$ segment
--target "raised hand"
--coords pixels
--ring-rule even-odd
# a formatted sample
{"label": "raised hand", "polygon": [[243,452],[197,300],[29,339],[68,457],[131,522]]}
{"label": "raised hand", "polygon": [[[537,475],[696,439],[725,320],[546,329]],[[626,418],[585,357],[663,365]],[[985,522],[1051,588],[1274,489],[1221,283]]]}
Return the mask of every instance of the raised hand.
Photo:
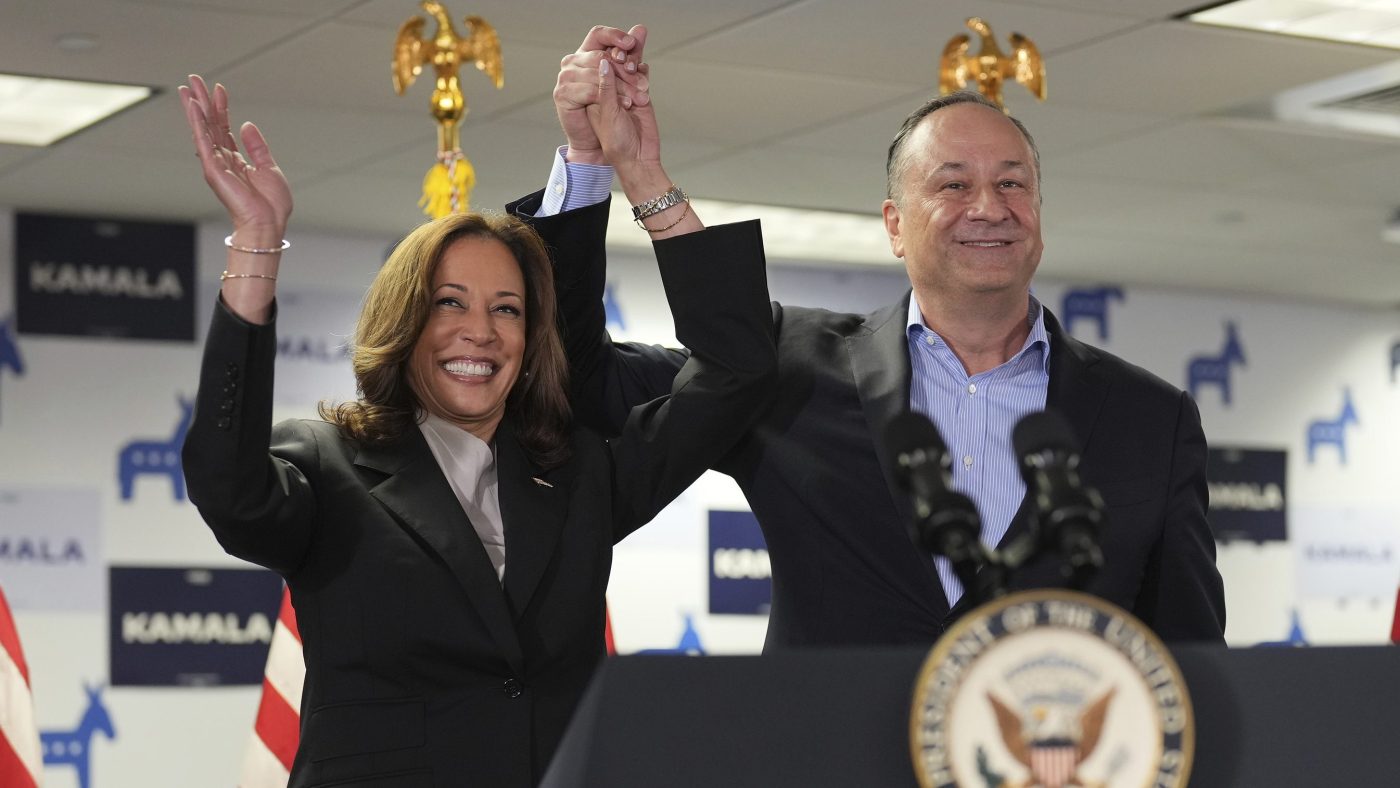
{"label": "raised hand", "polygon": [[[634,207],[668,193],[674,186],[661,165],[659,132],[652,103],[629,102],[621,92],[624,83],[620,78],[621,70],[606,58],[598,64],[596,102],[584,109],[607,163],[614,168],[623,190]],[[642,224],[653,239],[667,238],[703,229],[703,224],[686,200],[642,218]]]}
{"label": "raised hand", "polygon": [[660,169],[660,142],[653,106],[649,101],[645,104],[630,102],[620,92],[619,70],[607,59],[598,64],[597,101],[585,108],[589,123],[607,162],[619,171],[619,176],[625,179],[628,171],[640,168]]}
{"label": "raised hand", "polygon": [[643,106],[649,103],[648,66],[642,60],[647,33],[645,26],[637,25],[625,32],[618,28],[596,26],[590,31],[577,51],[564,57],[553,95],[557,114],[569,144],[568,161],[595,164],[605,163],[602,148],[586,114],[586,108],[596,102],[599,81],[598,68],[605,61],[618,68],[623,107]]}
{"label": "raised hand", "polygon": [[188,86],[179,87],[179,94],[206,182],[229,213],[237,243],[262,248],[281,244],[293,205],[292,195],[287,180],[273,158],[266,140],[254,124],[244,122],[239,133],[246,156],[240,151],[230,127],[228,111],[228,93],[222,85],[216,84],[211,94],[201,76],[191,75]]}

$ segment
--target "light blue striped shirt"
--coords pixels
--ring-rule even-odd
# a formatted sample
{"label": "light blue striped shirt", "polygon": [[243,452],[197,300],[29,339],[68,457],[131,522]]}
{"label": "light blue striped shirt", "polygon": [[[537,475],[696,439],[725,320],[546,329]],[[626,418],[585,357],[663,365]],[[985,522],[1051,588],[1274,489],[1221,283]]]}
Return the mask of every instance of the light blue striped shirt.
{"label": "light blue striped shirt", "polygon": [[[1021,350],[1002,365],[970,377],[957,357],[939,335],[925,325],[915,296],[911,293],[907,333],[911,366],[910,409],[928,416],[946,442],[952,461],[952,487],[972,498],[982,518],[982,543],[994,548],[1005,535],[1026,491],[1011,444],[1011,431],[1022,416],[1045,408],[1049,378],[1049,340],[1040,303],[1031,295],[1027,315],[1031,330]],[[935,557],[935,565],[950,607],[963,595],[963,589],[947,558]]]}
{"label": "light blue striped shirt", "polygon": [[601,202],[609,196],[614,173],[612,166],[568,163],[565,158],[567,146],[561,146],[557,151],[547,186],[544,192],[537,217],[553,216],[566,211],[588,206]]}

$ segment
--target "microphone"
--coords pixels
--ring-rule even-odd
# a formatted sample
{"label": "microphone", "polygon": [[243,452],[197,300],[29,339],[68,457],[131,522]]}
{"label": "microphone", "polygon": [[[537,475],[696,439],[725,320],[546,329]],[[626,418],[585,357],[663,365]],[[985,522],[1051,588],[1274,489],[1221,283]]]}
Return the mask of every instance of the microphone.
{"label": "microphone", "polygon": [[948,558],[964,589],[964,594],[974,595],[974,581],[978,568],[990,558],[980,540],[981,526],[980,516],[973,501],[965,495],[951,489],[951,462],[946,446],[937,429],[926,416],[907,410],[895,418],[886,430],[886,445],[892,450],[896,480],[901,488],[910,492],[914,503],[915,517],[910,529],[913,540],[920,549]]}
{"label": "microphone", "polygon": [[1029,414],[1020,420],[1012,431],[1012,443],[1023,478],[1033,498],[1042,544],[1057,551],[1064,562],[1063,572],[1073,588],[1082,588],[1104,563],[1099,541],[1104,515],[1104,504],[1097,491],[1082,484],[1077,469],[1080,460],[1070,428],[1061,416],[1048,410]]}

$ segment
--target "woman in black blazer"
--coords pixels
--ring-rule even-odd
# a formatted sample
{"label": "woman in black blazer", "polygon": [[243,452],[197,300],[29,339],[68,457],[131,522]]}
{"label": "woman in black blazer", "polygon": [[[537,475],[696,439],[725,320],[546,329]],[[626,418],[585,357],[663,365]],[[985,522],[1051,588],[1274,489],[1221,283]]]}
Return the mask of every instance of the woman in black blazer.
{"label": "woman in black blazer", "polygon": [[[322,410],[323,419],[271,423],[276,278],[292,196],[262,137],[251,123],[240,130],[246,161],[229,129],[226,91],[195,78],[179,90],[207,181],[232,218],[227,267],[206,343],[194,418],[183,451],[190,498],[227,552],[283,574],[295,604],[307,669],[302,705],[302,739],[290,777],[292,786],[531,786],[539,781],[591,674],[604,655],[605,596],[613,543],[652,517],[722,455],[762,408],[776,368],[760,238],[756,222],[703,229],[685,204],[642,221],[678,237],[656,247],[679,337],[695,354],[670,395],[636,408],[622,435],[610,443],[571,423],[549,261],[539,237],[518,218],[461,214],[424,224],[401,241],[370,287],[356,332],[353,361],[360,399]],[[636,203],[664,176],[657,162],[634,166],[639,124],[618,104],[607,108],[599,135]]]}

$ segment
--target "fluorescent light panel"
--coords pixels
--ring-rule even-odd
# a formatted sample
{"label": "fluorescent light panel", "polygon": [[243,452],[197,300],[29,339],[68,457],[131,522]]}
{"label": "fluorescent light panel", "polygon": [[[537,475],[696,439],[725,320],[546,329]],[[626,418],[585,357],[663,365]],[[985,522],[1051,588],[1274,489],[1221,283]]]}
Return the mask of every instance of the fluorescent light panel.
{"label": "fluorescent light panel", "polygon": [[33,146],[46,146],[100,121],[151,96],[153,91],[150,87],[97,83],[0,73],[0,143]]}
{"label": "fluorescent light panel", "polygon": [[1189,20],[1199,23],[1334,41],[1400,49],[1400,0],[1239,0],[1187,15]]}

